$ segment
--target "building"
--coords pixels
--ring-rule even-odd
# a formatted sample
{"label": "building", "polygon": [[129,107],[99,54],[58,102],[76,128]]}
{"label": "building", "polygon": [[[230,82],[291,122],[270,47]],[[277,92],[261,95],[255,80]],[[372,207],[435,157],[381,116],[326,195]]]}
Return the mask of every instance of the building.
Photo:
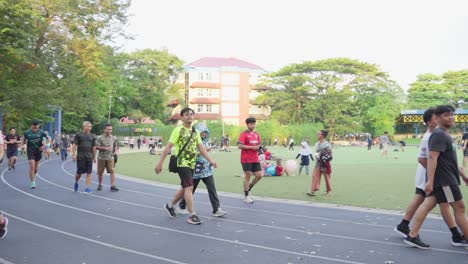
{"label": "building", "polygon": [[196,111],[195,119],[202,120],[223,120],[226,124],[243,125],[246,118],[252,116],[260,120],[266,119],[271,113],[270,107],[264,104],[256,103],[255,99],[269,88],[260,85],[259,87],[258,82],[261,74],[265,73],[265,70],[254,64],[234,58],[205,57],[184,66],[184,73],[179,76],[178,82],[183,82],[184,90],[184,102],[171,101],[168,106],[174,108],[172,115],[168,120],[180,120],[178,112],[183,106],[187,105]]}

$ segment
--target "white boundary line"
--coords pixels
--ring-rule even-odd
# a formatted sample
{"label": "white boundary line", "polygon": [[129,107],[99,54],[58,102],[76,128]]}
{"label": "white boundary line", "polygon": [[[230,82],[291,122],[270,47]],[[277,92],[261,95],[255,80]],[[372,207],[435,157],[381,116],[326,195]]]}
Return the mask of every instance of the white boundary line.
{"label": "white boundary line", "polygon": [[[373,226],[377,227],[394,228],[395,226],[386,225],[352,221],[330,218],[310,216],[306,215],[294,214],[287,213],[268,210],[246,208],[226,205],[222,205],[223,208],[231,208],[239,210],[243,210],[255,212],[260,212],[280,215],[298,217],[317,220],[331,221],[350,224]],[[140,179],[136,180],[133,178],[128,176],[124,176],[124,179],[133,182],[160,187],[165,187],[173,189],[176,189],[175,186],[171,185],[155,183],[150,181]],[[172,197],[128,189],[124,188],[119,188],[122,190],[154,197],[157,197],[167,199],[172,199]],[[328,208],[334,208],[332,209],[355,211],[373,213],[381,213],[385,214],[385,212],[381,212],[360,210],[355,210],[350,208],[332,207],[325,207]],[[449,232],[437,230],[427,229],[421,229],[422,231],[445,234],[449,234]],[[74,176],[64,168],[64,162],[61,166],[64,172],[71,176]],[[197,203],[211,206],[209,203],[203,202],[195,202]],[[316,207],[315,205],[309,204],[302,204],[306,206]],[[441,217],[432,217],[435,219],[441,220]],[[283,203],[292,204],[284,200],[283,200]],[[278,202],[275,200],[270,200],[270,202]],[[399,214],[393,213],[392,215],[401,215]],[[205,190],[201,190],[202,192],[206,192]],[[98,182],[93,181],[94,184]],[[300,203],[295,205],[301,205]],[[236,196],[230,196],[233,197],[238,197]],[[105,186],[109,185],[103,184]]]}
{"label": "white boundary line", "polygon": [[15,264],[13,263],[8,261],[0,257],[0,263],[3,264]]}
{"label": "white boundary line", "polygon": [[235,240],[231,240],[205,235],[187,232],[165,227],[154,225],[147,224],[131,220],[102,214],[95,212],[64,204],[56,202],[43,198],[31,194],[21,190],[13,186],[5,180],[4,175],[5,170],[1,175],[1,178],[4,183],[11,188],[23,194],[42,201],[66,208],[110,219],[118,221],[132,224],[146,227],[168,231],[190,236],[197,237],[219,241],[231,244],[235,244],[250,247],[271,251],[293,255],[317,259],[320,259],[337,262],[353,264],[364,264],[366,263],[333,258],[302,253],[275,248],[253,244],[239,241]]}
{"label": "white boundary line", "polygon": [[[344,239],[358,241],[381,244],[397,246],[403,247],[407,247],[406,244],[401,243],[397,243],[375,240],[345,236],[329,234],[318,232],[307,231],[298,229],[291,228],[287,228],[278,226],[267,225],[256,223],[233,220],[225,218],[218,218],[207,216],[202,216],[206,218],[215,219],[219,221],[223,221],[241,224],[246,225],[256,226],[292,232],[301,233],[309,235],[315,235],[327,237]],[[101,196],[90,194],[86,194],[88,195],[110,201],[132,205],[140,207],[164,211],[164,209],[159,208],[142,204],[124,201]],[[72,189],[52,182],[39,176],[40,179],[50,184],[58,187],[63,189],[73,191]],[[468,252],[463,252],[459,251],[442,249],[438,248],[432,248],[433,250],[450,253],[468,254]]]}
{"label": "white boundary line", "polygon": [[[180,264],[186,264],[186,263],[154,255],[148,254],[143,252],[130,249],[112,244],[99,241],[78,235],[57,229],[47,226],[35,223],[26,219],[11,214],[5,211],[1,211],[6,215],[12,218],[40,228],[59,233],[63,235],[82,240],[107,247],[129,253],[154,259],[160,260],[171,263]],[[2,259],[0,257],[0,264]]]}

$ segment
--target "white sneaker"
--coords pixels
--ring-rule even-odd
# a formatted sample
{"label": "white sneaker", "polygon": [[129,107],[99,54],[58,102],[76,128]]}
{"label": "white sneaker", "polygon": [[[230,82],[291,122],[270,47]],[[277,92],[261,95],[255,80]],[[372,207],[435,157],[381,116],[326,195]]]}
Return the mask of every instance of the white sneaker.
{"label": "white sneaker", "polygon": [[189,214],[188,210],[186,209],[182,209],[178,204],[177,209],[177,211],[181,214],[185,215]]}
{"label": "white sneaker", "polygon": [[217,217],[221,217],[227,214],[228,213],[224,211],[220,208],[218,208],[216,212],[213,213],[213,216]]}
{"label": "white sneaker", "polygon": [[250,204],[254,202],[250,195],[246,196],[245,195],[244,202]]}

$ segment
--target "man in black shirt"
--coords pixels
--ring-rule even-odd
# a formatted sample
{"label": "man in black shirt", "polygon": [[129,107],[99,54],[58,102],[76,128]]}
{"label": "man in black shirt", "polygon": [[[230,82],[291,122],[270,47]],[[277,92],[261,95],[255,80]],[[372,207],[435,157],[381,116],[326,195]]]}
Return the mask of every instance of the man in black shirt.
{"label": "man in black shirt", "polygon": [[15,166],[17,158],[18,152],[18,144],[21,143],[20,138],[16,133],[16,132],[15,128],[10,128],[10,134],[8,134],[5,138],[5,144],[7,145],[6,152],[7,157],[8,161],[8,171],[15,170]]}
{"label": "man in black shirt", "polygon": [[[427,180],[425,190],[427,197],[418,209],[416,213],[411,231],[404,242],[409,245],[423,249],[429,249],[431,246],[421,241],[418,234],[419,230],[430,211],[438,204],[449,203],[454,210],[455,221],[467,239],[468,234],[468,221],[465,214],[465,208],[462,195],[460,189],[460,175],[468,186],[468,177],[465,176],[463,168],[459,168],[457,162],[456,149],[453,145],[453,140],[449,133],[449,128],[455,124],[454,117],[454,107],[444,105],[436,108],[435,112],[439,126],[433,132],[429,140],[429,154],[427,168]],[[468,245],[466,239],[464,242]]]}
{"label": "man in black shirt", "polygon": [[85,121],[83,124],[83,132],[77,133],[74,139],[72,149],[72,153],[73,161],[77,161],[77,171],[75,177],[74,191],[77,192],[78,190],[78,182],[82,174],[86,173],[86,187],[84,191],[87,193],[91,193],[90,184],[91,186],[91,177],[93,162],[96,163],[96,136],[90,133],[92,126],[91,122]]}

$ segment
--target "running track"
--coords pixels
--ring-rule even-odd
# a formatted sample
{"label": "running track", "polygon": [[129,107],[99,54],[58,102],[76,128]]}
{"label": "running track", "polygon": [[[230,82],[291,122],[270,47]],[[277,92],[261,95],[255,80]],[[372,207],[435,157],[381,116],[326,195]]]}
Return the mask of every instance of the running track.
{"label": "running track", "polygon": [[[206,192],[202,190],[195,195],[195,207],[203,222],[199,227],[186,223],[186,215],[171,219],[162,207],[174,195],[175,187],[118,178],[119,193],[110,193],[108,185],[104,185],[103,191],[90,194],[72,192],[75,164],[71,162],[62,163],[58,160],[42,161],[37,180],[37,190],[30,190],[25,160],[21,160],[15,172],[6,172],[5,164],[1,169],[0,190],[0,208],[10,220],[8,237],[0,241],[0,263],[9,264],[32,263],[36,264],[65,263],[91,264],[96,263],[254,263],[344,263],[468,263],[468,250],[451,246],[449,232],[440,219],[433,218],[427,219],[421,234],[424,240],[432,245],[432,250],[420,250],[407,247],[392,229],[400,221],[401,215],[365,210],[353,210],[296,202],[277,201],[270,199],[257,199],[254,204],[248,205],[243,203],[240,195],[226,194],[220,196],[222,208],[230,213],[224,218],[211,218],[211,209]],[[84,181],[80,182],[80,190],[83,190]],[[148,173],[153,173],[152,168],[148,168]],[[97,182],[93,182],[93,191]]]}

